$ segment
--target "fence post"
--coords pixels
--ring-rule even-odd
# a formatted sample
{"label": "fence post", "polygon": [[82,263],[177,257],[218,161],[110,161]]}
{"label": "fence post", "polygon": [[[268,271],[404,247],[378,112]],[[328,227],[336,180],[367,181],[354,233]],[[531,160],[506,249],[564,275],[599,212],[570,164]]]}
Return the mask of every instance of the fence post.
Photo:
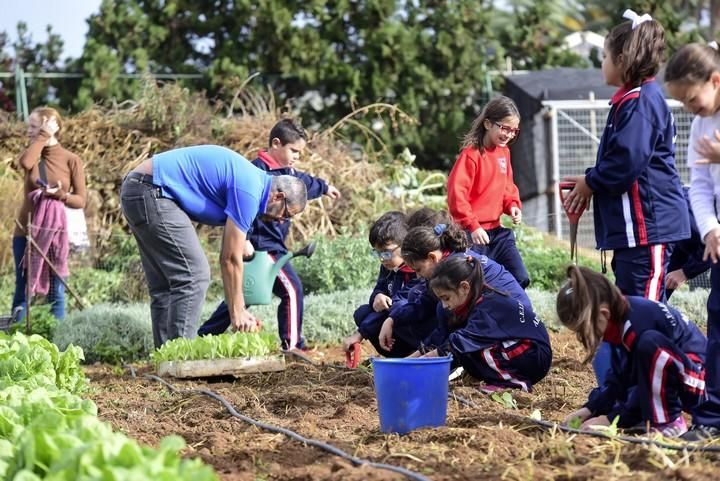
{"label": "fence post", "polygon": [[18,118],[23,121],[25,121],[29,115],[29,111],[28,107],[27,98],[25,76],[24,71],[16,64],[15,71],[15,79],[16,101],[16,106]]}

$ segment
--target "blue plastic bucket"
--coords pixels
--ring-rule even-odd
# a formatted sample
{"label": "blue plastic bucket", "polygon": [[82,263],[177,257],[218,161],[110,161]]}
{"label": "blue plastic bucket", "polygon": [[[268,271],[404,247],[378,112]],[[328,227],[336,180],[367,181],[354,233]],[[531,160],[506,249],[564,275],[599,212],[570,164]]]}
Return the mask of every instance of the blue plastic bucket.
{"label": "blue plastic bucket", "polygon": [[372,358],[374,381],[380,421],[380,430],[385,433],[406,433],[418,428],[444,426],[446,420],[449,376],[451,356],[439,358],[388,359]]}

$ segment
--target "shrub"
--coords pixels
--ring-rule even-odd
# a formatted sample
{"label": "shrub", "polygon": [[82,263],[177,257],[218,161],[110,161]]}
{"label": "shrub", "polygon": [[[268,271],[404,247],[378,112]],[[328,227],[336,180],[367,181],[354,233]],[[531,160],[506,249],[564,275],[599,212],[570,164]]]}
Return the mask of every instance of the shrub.
{"label": "shrub", "polygon": [[150,319],[149,305],[136,304],[124,305],[100,304],[82,311],[75,311],[69,314],[56,330],[53,340],[62,351],[71,344],[82,347],[85,354],[86,361],[91,363],[96,361],[115,363],[123,361],[128,362],[147,358],[154,347]]}
{"label": "shrub", "polygon": [[313,256],[309,259],[298,258],[292,263],[302,280],[305,293],[324,293],[355,288],[366,288],[374,285],[379,269],[379,262],[370,255],[371,248],[364,234],[352,235],[346,232],[339,235],[334,239],[317,238],[317,249]]}

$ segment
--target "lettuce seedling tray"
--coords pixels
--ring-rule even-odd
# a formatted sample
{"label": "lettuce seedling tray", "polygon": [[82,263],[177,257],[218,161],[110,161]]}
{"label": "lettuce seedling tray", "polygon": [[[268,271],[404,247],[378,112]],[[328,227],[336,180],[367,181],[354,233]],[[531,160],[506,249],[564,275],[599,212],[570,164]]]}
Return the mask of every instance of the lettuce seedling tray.
{"label": "lettuce seedling tray", "polygon": [[171,376],[177,378],[201,378],[221,376],[230,376],[239,377],[247,374],[269,372],[276,372],[285,370],[285,356],[268,356],[266,357],[233,358],[202,360],[174,361],[163,361],[158,366],[158,375],[163,376]]}

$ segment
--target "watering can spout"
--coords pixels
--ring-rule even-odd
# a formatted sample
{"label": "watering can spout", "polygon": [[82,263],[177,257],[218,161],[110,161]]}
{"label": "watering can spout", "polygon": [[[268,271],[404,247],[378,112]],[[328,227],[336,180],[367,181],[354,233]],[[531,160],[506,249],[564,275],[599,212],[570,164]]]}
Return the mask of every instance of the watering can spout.
{"label": "watering can spout", "polygon": [[283,266],[294,257],[302,256],[311,257],[315,250],[316,245],[314,241],[295,252],[289,252],[278,258],[273,261],[271,257],[267,252],[261,251],[255,251],[254,255],[244,263],[243,284],[243,290],[246,305],[266,305],[271,303],[273,286],[276,278]]}

